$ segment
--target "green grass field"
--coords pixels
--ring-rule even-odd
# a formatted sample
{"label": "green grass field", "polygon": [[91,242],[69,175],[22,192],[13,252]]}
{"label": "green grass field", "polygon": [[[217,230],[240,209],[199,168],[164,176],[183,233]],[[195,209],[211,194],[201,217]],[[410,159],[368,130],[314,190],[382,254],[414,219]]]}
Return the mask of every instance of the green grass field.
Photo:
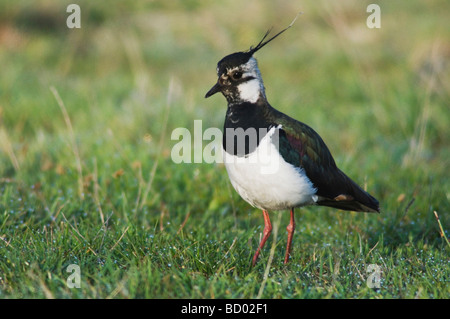
{"label": "green grass field", "polygon": [[[450,174],[450,26],[448,1],[377,1],[381,9],[381,29],[369,29],[366,24],[368,1],[323,1],[295,3],[291,1],[175,1],[134,2],[122,0],[104,2],[77,1],[81,9],[81,29],[68,29],[66,7],[71,1],[0,1],[0,298],[450,298],[449,288]],[[271,212],[274,230],[255,269],[250,264],[264,227],[262,213],[245,203],[232,188],[223,164],[175,164],[171,158],[171,132],[180,126],[193,130],[194,120],[202,120],[203,129],[223,126],[226,104],[222,95],[204,99],[205,92],[216,82],[215,65],[224,55],[256,45],[269,27],[279,30],[288,25],[299,11],[304,12],[289,31],[256,54],[266,86],[267,97],[274,107],[313,127],[325,139],[339,167],[381,201],[381,214],[363,214],[316,206],[297,209],[292,258],[288,265],[283,264],[289,213]],[[73,274],[68,266],[79,265],[81,288],[71,288]],[[374,275],[372,264],[379,270],[380,288],[370,288],[367,283]]]}

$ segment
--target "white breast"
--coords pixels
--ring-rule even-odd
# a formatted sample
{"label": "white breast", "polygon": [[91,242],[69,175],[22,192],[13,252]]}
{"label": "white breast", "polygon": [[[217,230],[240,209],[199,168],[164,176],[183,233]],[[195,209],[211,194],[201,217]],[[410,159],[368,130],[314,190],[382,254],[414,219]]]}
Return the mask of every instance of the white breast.
{"label": "white breast", "polygon": [[316,190],[311,182],[301,168],[297,168],[285,161],[280,154],[271,139],[272,136],[277,128],[273,127],[265,136],[261,141],[257,149],[253,152],[244,157],[238,157],[230,154],[223,150],[224,157],[224,161],[231,183],[240,196],[250,204],[255,207],[266,210],[279,210],[302,206],[315,203],[316,194]]}

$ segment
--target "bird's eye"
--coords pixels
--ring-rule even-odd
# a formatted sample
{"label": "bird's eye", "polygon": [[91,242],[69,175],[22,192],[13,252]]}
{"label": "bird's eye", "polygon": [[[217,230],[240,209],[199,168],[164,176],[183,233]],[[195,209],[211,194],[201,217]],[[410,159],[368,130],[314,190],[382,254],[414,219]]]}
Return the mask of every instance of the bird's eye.
{"label": "bird's eye", "polygon": [[242,76],[242,72],[238,71],[236,71],[233,73],[232,74],[233,79],[237,80],[241,78]]}

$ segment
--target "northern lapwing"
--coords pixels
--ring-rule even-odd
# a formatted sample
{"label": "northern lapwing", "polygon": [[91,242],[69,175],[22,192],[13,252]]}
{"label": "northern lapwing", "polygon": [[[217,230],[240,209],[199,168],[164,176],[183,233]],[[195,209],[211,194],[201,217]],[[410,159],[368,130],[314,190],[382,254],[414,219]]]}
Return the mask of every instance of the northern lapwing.
{"label": "northern lapwing", "polygon": [[242,198],[253,206],[262,210],[265,224],[262,238],[251,263],[255,265],[259,255],[272,230],[268,211],[290,210],[290,222],[287,227],[288,237],[284,263],[288,263],[295,226],[294,208],[310,205],[322,205],[344,210],[363,212],[379,212],[379,202],[351,179],[338,168],[328,148],[320,136],[309,126],[286,115],[272,107],[267,100],[262,78],[254,54],[268,43],[292,26],[293,22],[287,27],[266,41],[270,31],[269,29],[257,45],[244,52],[237,52],[226,56],[218,62],[217,68],[218,82],[206,93],[205,99],[219,92],[223,94],[228,104],[224,126],[223,144],[224,163],[233,187]]}

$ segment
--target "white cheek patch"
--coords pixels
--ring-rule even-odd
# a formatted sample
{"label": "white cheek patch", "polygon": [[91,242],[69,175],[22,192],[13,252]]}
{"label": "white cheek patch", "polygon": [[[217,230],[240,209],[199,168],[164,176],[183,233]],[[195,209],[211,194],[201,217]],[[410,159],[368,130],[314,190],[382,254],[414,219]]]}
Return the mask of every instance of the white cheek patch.
{"label": "white cheek patch", "polygon": [[239,97],[240,95],[241,100],[246,101],[251,103],[255,103],[258,99],[262,91],[260,83],[257,79],[253,79],[242,83],[238,85]]}

